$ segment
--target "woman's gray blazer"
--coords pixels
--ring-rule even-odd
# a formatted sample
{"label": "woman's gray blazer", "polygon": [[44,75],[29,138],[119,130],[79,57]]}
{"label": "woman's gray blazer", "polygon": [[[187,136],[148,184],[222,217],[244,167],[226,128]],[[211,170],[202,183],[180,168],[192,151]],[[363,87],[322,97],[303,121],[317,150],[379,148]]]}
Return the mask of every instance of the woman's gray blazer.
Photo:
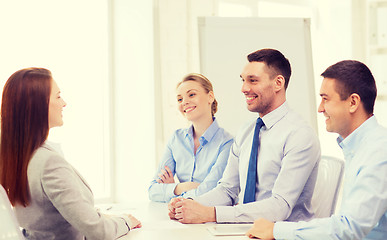
{"label": "woman's gray blazer", "polygon": [[130,221],[127,216],[120,216],[112,217],[100,214],[94,207],[94,200],[92,192],[89,186],[77,171],[59,154],[50,146],[45,143],[35,152],[28,166],[28,178],[30,190],[31,201],[29,205],[25,207],[19,205],[15,206],[16,215],[19,222],[27,239],[40,239],[48,240],[55,239],[78,240],[83,239],[92,240],[103,239],[110,240],[115,239],[128,233]]}

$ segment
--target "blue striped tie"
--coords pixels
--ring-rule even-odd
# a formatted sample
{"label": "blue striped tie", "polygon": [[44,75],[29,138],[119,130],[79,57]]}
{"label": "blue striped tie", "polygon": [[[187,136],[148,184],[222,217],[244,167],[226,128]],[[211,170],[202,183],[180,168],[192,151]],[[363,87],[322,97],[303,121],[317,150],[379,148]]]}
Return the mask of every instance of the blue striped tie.
{"label": "blue striped tie", "polygon": [[248,171],[245,190],[243,203],[247,203],[256,201],[255,200],[256,189],[257,173],[257,159],[259,144],[259,135],[260,129],[264,124],[261,118],[258,118],[256,124],[255,128],[254,135],[251,152],[248,169]]}

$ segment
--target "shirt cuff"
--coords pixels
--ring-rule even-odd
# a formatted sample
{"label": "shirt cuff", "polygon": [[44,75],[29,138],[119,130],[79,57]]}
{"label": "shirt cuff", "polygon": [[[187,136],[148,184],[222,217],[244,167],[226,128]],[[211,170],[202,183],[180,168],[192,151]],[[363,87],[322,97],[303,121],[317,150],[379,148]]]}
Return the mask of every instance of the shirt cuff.
{"label": "shirt cuff", "polygon": [[168,183],[170,184],[166,184],[165,198],[167,201],[165,202],[168,202],[173,198],[177,196],[177,195],[174,194],[174,190],[176,187],[178,183]]}
{"label": "shirt cuff", "polygon": [[119,234],[117,235],[121,237],[129,233],[130,229],[131,221],[128,216],[124,215],[121,215],[117,217],[121,220],[123,220],[124,224],[120,224],[116,225],[118,226],[117,232]]}
{"label": "shirt cuff", "polygon": [[231,206],[217,206],[215,207],[216,215],[216,222],[219,223],[236,222],[236,220],[234,214],[235,209]]}
{"label": "shirt cuff", "polygon": [[196,195],[195,190],[197,189],[191,189],[191,190],[184,192],[181,194],[182,197],[187,199],[189,198],[194,199],[194,198]]}
{"label": "shirt cuff", "polygon": [[274,224],[273,235],[276,240],[285,239],[290,240],[295,239],[295,235],[296,223],[292,222],[278,222]]}

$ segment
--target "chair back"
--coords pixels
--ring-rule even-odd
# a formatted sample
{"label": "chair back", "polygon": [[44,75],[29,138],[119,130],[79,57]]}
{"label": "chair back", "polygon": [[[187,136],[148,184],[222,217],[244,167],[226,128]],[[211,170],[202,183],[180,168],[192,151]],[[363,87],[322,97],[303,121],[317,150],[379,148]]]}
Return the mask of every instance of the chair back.
{"label": "chair back", "polygon": [[2,186],[0,184],[0,240],[24,240],[25,238],[23,237],[21,232],[11,204],[6,193],[6,192]]}
{"label": "chair back", "polygon": [[318,174],[317,178],[314,192],[312,198],[312,207],[315,213],[315,217],[318,218],[330,217],[334,212],[336,207],[337,199],[339,194],[344,171],[344,160],[339,158],[328,156],[323,155],[321,158],[318,169]]}

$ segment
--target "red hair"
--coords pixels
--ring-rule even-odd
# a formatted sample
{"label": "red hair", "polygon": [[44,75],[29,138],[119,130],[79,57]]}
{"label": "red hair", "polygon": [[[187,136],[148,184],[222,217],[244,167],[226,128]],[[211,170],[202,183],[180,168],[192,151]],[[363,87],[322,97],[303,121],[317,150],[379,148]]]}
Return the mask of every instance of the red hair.
{"label": "red hair", "polygon": [[1,107],[1,134],[0,157],[0,182],[6,190],[10,201],[13,205],[20,204],[24,206],[28,205],[30,201],[30,196],[27,172],[29,162],[36,149],[40,147],[47,138],[49,131],[49,117],[48,117],[51,88],[52,76],[49,70],[42,68],[27,68],[18,71],[11,75],[4,86]]}

